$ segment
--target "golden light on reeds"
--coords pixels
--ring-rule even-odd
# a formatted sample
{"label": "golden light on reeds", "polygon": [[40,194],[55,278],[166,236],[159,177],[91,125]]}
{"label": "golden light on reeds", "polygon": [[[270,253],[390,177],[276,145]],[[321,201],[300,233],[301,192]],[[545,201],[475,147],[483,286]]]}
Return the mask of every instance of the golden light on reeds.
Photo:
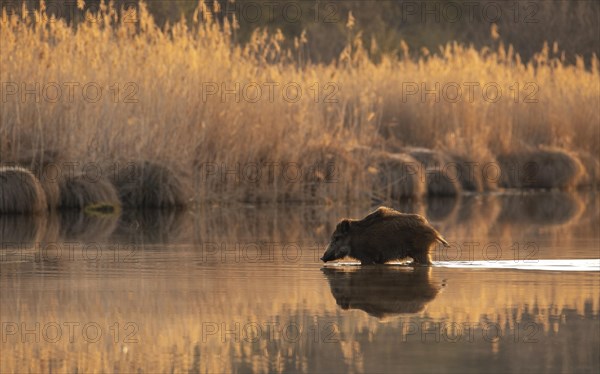
{"label": "golden light on reeds", "polygon": [[[498,51],[480,50],[453,43],[426,57],[410,56],[406,46],[403,58],[384,54],[376,64],[357,38],[353,38],[338,61],[330,64],[298,63],[294,56],[302,55],[282,48],[282,34],[257,31],[244,47],[233,43],[231,33],[212,19],[186,25],[180,23],[158,29],[142,3],[137,13],[138,29],[118,18],[120,13],[105,9],[93,17],[105,22],[84,22],[73,29],[60,20],[44,20],[34,28],[29,20],[4,14],[7,21],[0,31],[5,94],[0,128],[2,159],[18,157],[20,139],[34,139],[48,149],[68,149],[70,159],[80,162],[107,160],[160,160],[165,166],[190,171],[182,183],[191,185],[197,165],[214,162],[229,166],[261,161],[296,162],[311,165],[323,162],[318,153],[303,152],[308,144],[344,155],[358,145],[380,149],[384,143],[397,147],[420,146],[438,150],[481,164],[494,161],[497,155],[550,146],[573,154],[585,152],[597,160],[600,153],[598,101],[599,75],[597,58],[570,66],[543,49],[531,62],[523,62],[510,47],[500,45]],[[208,182],[193,191],[194,200],[221,199],[247,200],[249,195],[261,200],[311,199],[310,190],[300,183],[287,183],[280,177],[273,182],[260,185]],[[326,184],[320,196],[341,200],[358,199],[371,196],[367,164],[360,159],[338,164],[339,182]],[[292,103],[281,89],[288,85],[303,94]],[[39,84],[38,102],[23,92]],[[58,101],[47,100],[57,88],[64,94]],[[263,88],[261,98],[247,94],[257,87]],[[427,90],[437,90],[437,94],[423,96]],[[459,89],[462,95],[459,101],[454,100]],[[269,99],[269,87],[276,89]]]}

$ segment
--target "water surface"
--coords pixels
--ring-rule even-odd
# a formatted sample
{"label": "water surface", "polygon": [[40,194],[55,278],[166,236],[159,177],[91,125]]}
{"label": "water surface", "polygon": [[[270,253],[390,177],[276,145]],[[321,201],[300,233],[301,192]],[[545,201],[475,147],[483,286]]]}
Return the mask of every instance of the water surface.
{"label": "water surface", "polygon": [[405,264],[360,267],[348,262],[324,265],[317,261],[340,217],[361,217],[373,207],[368,205],[317,207],[298,206],[236,207],[211,206],[187,212],[143,213],[124,212],[120,217],[90,217],[74,213],[43,218],[1,217],[0,283],[2,332],[0,372],[9,372],[334,372],[532,372],[598,372],[600,368],[599,200],[595,194],[545,194],[475,196],[398,204],[397,209],[425,214],[453,246],[435,251],[433,268],[414,268]]}

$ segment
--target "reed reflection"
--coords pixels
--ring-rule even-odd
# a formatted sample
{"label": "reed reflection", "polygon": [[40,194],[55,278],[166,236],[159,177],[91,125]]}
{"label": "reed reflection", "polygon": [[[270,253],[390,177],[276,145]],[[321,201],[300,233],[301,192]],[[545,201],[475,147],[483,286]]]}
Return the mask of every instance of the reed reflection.
{"label": "reed reflection", "polygon": [[178,209],[156,209],[152,210],[127,210],[123,211],[119,219],[118,227],[113,234],[113,238],[118,241],[143,245],[144,244],[151,244],[170,243],[176,241],[184,231],[185,221],[188,217],[185,211]]}
{"label": "reed reflection", "polygon": [[67,210],[59,213],[60,227],[60,239],[64,241],[99,242],[106,242],[116,228],[118,223],[118,215],[114,214],[91,214],[86,212],[75,210]]}

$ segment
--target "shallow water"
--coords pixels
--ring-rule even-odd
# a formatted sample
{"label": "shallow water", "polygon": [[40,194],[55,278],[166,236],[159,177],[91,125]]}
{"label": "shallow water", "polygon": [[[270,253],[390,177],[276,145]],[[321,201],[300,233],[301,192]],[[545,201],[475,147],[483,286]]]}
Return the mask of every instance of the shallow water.
{"label": "shallow water", "polygon": [[357,267],[350,261],[324,266],[318,260],[339,217],[362,217],[371,206],[333,207],[205,207],[193,212],[125,213],[119,218],[88,217],[73,213],[44,218],[0,217],[0,284],[2,332],[0,372],[263,372],[596,372],[600,371],[600,240],[599,196],[588,194],[543,194],[470,196],[419,203],[402,203],[396,208],[425,214],[453,246],[435,251],[433,268],[394,265]]}

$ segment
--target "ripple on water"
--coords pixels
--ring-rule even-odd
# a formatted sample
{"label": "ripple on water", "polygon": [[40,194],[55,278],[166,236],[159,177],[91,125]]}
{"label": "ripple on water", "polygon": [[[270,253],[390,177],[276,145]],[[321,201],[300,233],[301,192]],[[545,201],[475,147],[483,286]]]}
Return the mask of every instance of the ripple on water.
{"label": "ripple on water", "polygon": [[600,259],[547,259],[545,260],[530,260],[514,262],[509,260],[505,261],[456,261],[434,262],[434,266],[453,268],[482,269],[510,269],[527,270],[550,271],[600,271]]}

